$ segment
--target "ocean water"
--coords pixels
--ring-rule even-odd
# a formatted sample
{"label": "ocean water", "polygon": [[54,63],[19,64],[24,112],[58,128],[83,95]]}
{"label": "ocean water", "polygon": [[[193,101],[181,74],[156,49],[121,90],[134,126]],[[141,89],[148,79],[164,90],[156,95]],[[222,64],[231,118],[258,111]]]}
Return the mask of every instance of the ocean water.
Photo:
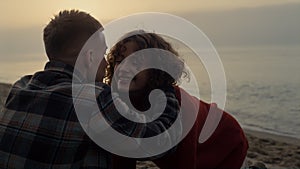
{"label": "ocean water", "polygon": [[[289,47],[264,47],[242,48],[220,48],[218,51],[224,67],[227,83],[227,93],[225,109],[236,118],[243,127],[255,130],[268,132],[276,134],[300,138],[300,45]],[[0,82],[12,83],[25,74],[31,74],[37,70],[42,70],[46,60],[15,61],[2,60],[0,63]],[[184,59],[191,68],[192,72],[196,77],[200,94],[200,98],[210,103],[210,82],[205,70],[201,64],[192,57],[190,52],[183,52],[186,57]],[[188,82],[183,82],[183,87],[193,95],[197,95],[195,86],[185,84]]]}
{"label": "ocean water", "polygon": [[[290,136],[296,138],[300,138],[300,54],[300,44],[299,46],[287,47],[244,48],[236,49],[227,48],[218,50],[221,59],[224,67],[227,83],[227,90],[225,110],[234,116],[244,128],[262,131],[280,135]],[[208,77],[204,75],[206,73],[200,73],[201,77],[197,77],[200,95],[200,99],[210,102],[210,83]],[[197,92],[195,86],[182,84],[182,86],[197,97]],[[194,65],[196,68],[194,70],[201,72],[204,69]],[[193,67],[193,61],[190,66]]]}
{"label": "ocean water", "polygon": [[[246,82],[244,83],[233,83],[227,84],[227,95],[226,99],[225,110],[235,117],[239,122],[243,128],[254,130],[262,131],[279,135],[289,136],[300,139],[300,84],[274,84],[270,85],[265,83],[253,82]],[[200,99],[210,103],[210,93],[204,91],[201,95],[201,88],[200,91]],[[194,89],[182,86],[194,96],[198,96],[196,91]]]}
{"label": "ocean water", "polygon": [[227,110],[238,119],[238,120],[244,127],[252,129],[257,130],[300,138],[300,89],[299,84],[274,84],[270,85],[262,83],[247,83],[243,84],[235,84],[229,85],[228,89],[227,102],[226,110]]}

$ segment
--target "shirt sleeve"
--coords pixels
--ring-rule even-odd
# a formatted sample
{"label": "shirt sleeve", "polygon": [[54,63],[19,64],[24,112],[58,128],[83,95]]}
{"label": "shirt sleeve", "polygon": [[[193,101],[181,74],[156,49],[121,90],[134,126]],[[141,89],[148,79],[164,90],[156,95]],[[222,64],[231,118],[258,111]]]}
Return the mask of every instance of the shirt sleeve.
{"label": "shirt sleeve", "polygon": [[[157,135],[162,134],[161,140],[156,140],[161,144],[171,144],[176,143],[181,136],[182,132],[182,127],[180,113],[180,108],[179,103],[175,95],[175,89],[172,87],[162,89],[163,93],[157,94],[153,100],[155,100],[152,108],[150,113],[154,114],[150,117],[158,117],[149,121],[149,117],[140,113],[130,109],[128,105],[125,104],[116,93],[112,93],[109,86],[104,85],[98,97],[98,104],[101,112],[105,119],[110,125],[113,128],[124,135],[131,137],[140,138],[145,138],[152,137]],[[133,117],[140,120],[140,122],[131,121],[123,116],[119,111],[123,111],[123,113],[126,113],[129,117]],[[179,118],[175,126],[175,130],[168,130],[174,123],[178,117]],[[167,104],[162,104],[164,102]],[[160,111],[163,110],[163,112]],[[145,121],[145,123],[142,122]]]}

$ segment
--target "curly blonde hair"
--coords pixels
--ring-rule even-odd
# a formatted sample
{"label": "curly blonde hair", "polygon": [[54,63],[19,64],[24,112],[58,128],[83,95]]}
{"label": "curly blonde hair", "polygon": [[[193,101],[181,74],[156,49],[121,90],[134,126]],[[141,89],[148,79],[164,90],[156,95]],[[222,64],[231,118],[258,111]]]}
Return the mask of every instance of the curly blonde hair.
{"label": "curly blonde hair", "polygon": [[111,85],[114,72],[114,68],[116,64],[116,56],[120,56],[122,49],[123,45],[128,42],[135,42],[138,47],[137,51],[150,48],[155,48],[164,50],[168,51],[172,53],[174,57],[166,57],[162,59],[162,62],[166,63],[172,70],[175,74],[174,78],[167,73],[163,71],[155,69],[150,70],[151,81],[149,81],[149,85],[151,89],[158,88],[162,88],[166,87],[170,85],[175,85],[179,82],[181,77],[188,77],[188,73],[185,68],[183,59],[179,57],[178,52],[171,46],[172,45],[159,35],[155,33],[149,33],[142,30],[135,30],[124,35],[119,42],[116,43],[111,49],[107,55],[107,60],[108,64],[106,68],[106,72],[104,80],[107,84]]}

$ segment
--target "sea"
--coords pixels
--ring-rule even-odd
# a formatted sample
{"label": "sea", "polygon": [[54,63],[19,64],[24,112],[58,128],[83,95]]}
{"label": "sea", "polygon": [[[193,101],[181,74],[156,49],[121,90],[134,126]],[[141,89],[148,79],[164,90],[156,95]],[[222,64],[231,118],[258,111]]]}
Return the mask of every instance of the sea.
{"label": "sea", "polygon": [[[296,138],[300,139],[300,45],[295,45],[291,46],[276,46],[242,47],[221,47],[216,49],[223,65],[226,79],[226,101],[224,109],[236,118],[243,128]],[[9,60],[8,58],[0,58],[0,82],[7,83],[12,83],[24,75],[33,73],[38,70],[42,70],[46,61],[46,57],[42,57],[41,54],[35,54],[36,57],[26,60],[20,58],[20,59]],[[183,79],[180,85],[190,93],[207,102],[211,102],[211,83],[204,67],[202,63],[195,59],[195,55],[189,51],[182,51],[181,54],[185,56],[184,59],[190,68],[190,74],[196,77],[197,87],[189,84],[191,80]]]}

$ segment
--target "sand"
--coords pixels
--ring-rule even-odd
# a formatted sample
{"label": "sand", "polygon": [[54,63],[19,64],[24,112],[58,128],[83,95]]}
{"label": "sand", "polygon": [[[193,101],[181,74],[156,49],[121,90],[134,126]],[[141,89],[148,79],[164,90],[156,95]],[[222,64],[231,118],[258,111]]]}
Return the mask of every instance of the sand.
{"label": "sand", "polygon": [[[249,130],[245,129],[245,132],[249,142],[249,148],[247,157],[248,161],[248,165],[254,165],[262,168],[264,166],[267,168],[290,168],[288,169],[295,168],[300,168],[300,140],[293,138],[285,136],[281,136],[273,134],[262,132]],[[10,84],[0,84],[0,110],[4,103],[7,95],[11,86]],[[152,162],[148,161],[138,162],[138,169],[159,169]]]}
{"label": "sand", "polygon": [[255,162],[261,162],[265,164],[269,168],[300,168],[300,140],[293,138],[285,136],[281,136],[257,131],[245,130],[249,143],[249,148],[247,157],[252,164]]}
{"label": "sand", "polygon": [[[264,167],[272,169],[276,168],[281,169],[285,169],[300,168],[300,140],[293,138],[284,136],[280,136],[263,132],[254,131],[250,130],[245,130],[245,132],[249,142],[249,148],[247,156],[248,166],[256,166],[260,168],[264,168]],[[138,162],[138,169],[159,169],[152,162],[148,161],[144,162]]]}

